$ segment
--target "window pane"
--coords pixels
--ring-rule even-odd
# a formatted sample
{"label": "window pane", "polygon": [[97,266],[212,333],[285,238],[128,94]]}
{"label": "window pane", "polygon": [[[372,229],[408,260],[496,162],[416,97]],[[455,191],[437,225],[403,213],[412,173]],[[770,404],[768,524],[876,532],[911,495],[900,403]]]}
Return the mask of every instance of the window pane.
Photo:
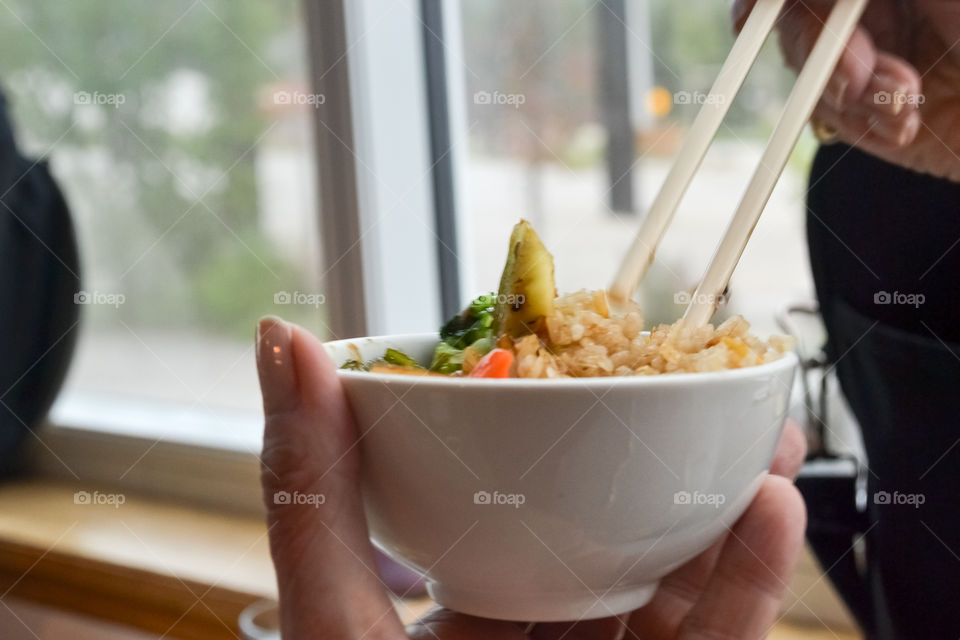
{"label": "window pane", "polygon": [[[510,226],[520,217],[530,218],[555,256],[559,291],[607,287],[670,166],[733,41],[728,2],[693,0],[627,0],[625,15],[610,15],[617,2],[460,0],[464,48],[463,65],[451,62],[466,77],[469,133],[469,159],[465,179],[469,237],[475,245],[469,294],[496,288]],[[695,287],[749,180],[794,80],[791,73],[783,68],[773,36],[729,116],[677,215],[639,294],[650,324],[675,320],[685,308],[673,299]],[[743,314],[761,331],[773,331],[773,311],[785,302],[811,296],[803,236],[804,175],[815,145],[806,135],[769,205],[731,285],[730,311]],[[626,40],[627,54],[613,59],[627,62],[627,69],[611,69],[614,81],[628,86],[629,104],[612,104],[627,111],[628,128],[611,134],[618,140],[628,136],[636,147],[631,173],[617,170],[615,178],[632,181],[635,213],[613,212],[605,156],[608,133],[603,115],[605,102],[614,99],[601,82],[605,49],[617,44],[601,26],[606,19]]]}
{"label": "window pane", "polygon": [[124,394],[125,401],[147,399],[184,403],[200,411],[259,409],[252,344],[255,319],[266,313],[280,313],[324,335],[324,300],[319,285],[318,233],[311,127],[312,107],[323,98],[307,91],[305,43],[299,1],[204,0],[156,2],[143,0],[49,3],[9,0],[0,9],[2,77],[25,152],[48,156],[76,220],[83,265],[82,336],[61,406]]}

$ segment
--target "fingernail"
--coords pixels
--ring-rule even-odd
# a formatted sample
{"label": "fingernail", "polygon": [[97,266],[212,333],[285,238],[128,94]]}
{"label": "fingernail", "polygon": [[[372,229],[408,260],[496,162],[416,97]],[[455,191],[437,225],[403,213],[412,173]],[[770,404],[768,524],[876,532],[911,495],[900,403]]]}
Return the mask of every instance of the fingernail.
{"label": "fingernail", "polygon": [[838,72],[834,74],[827,86],[824,96],[829,104],[834,108],[838,110],[843,110],[845,106],[846,96],[846,92],[850,83],[849,79],[843,74]]}
{"label": "fingernail", "polygon": [[276,316],[269,315],[260,319],[257,326],[256,337],[256,351],[258,364],[272,361],[275,366],[282,366],[288,355],[291,329],[285,321]]}
{"label": "fingernail", "polygon": [[276,316],[266,316],[259,321],[257,328],[255,352],[265,410],[268,414],[275,410],[284,410],[290,402],[290,398],[295,397],[293,364],[291,351],[292,329],[290,325]]}
{"label": "fingernail", "polygon": [[872,132],[876,135],[899,147],[907,146],[913,139],[919,124],[919,114],[915,117],[912,113],[906,120],[896,121],[892,121],[888,118],[875,115],[871,115],[868,120]]}
{"label": "fingernail", "polygon": [[904,147],[912,143],[915,139],[919,131],[921,124],[921,117],[918,111],[910,114],[906,124],[903,128],[898,139],[898,146]]}
{"label": "fingernail", "polygon": [[895,116],[902,113],[908,101],[909,86],[894,77],[884,74],[878,74],[871,80],[870,87],[863,98],[867,102],[866,106],[873,108],[879,112]]}

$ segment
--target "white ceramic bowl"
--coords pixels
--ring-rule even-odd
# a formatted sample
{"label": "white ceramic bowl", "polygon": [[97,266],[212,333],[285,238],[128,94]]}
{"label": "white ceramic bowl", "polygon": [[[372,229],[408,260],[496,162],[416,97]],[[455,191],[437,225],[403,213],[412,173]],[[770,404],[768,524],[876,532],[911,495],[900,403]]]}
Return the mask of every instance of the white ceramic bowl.
{"label": "white ceramic bowl", "polygon": [[[649,601],[661,577],[704,550],[743,513],[765,476],[783,425],[797,359],[790,353],[778,361],[756,367],[721,372],[638,377],[551,380],[495,380],[405,376],[340,370],[340,376],[362,433],[364,496],[372,540],[389,555],[426,575],[430,595],[441,605],[469,614],[500,619],[550,621],[603,617],[633,610]],[[352,357],[348,344],[356,344],[365,360],[382,356],[387,346],[399,349],[426,363],[438,338],[433,334],[353,339],[325,345],[338,366]]]}

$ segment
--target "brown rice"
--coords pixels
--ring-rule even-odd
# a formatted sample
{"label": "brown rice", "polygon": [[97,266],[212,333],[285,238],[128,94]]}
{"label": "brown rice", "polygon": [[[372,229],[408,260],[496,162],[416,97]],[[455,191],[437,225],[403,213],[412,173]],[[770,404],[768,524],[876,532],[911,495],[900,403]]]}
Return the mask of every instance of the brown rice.
{"label": "brown rice", "polygon": [[[643,333],[643,314],[637,306],[618,313],[612,313],[604,291],[581,291],[556,298],[554,313],[545,319],[538,332],[515,340],[504,338],[499,346],[511,348],[515,356],[516,376],[526,378],[586,377],[645,375],[684,372],[706,372],[753,366],[776,360],[793,348],[792,338],[774,335],[764,342],[749,332],[749,323],[740,316],[731,317],[715,328],[711,325],[687,329],[681,320],[672,325],[661,325],[652,329],[649,334]],[[464,360],[464,373],[468,374],[477,360],[467,351]]]}

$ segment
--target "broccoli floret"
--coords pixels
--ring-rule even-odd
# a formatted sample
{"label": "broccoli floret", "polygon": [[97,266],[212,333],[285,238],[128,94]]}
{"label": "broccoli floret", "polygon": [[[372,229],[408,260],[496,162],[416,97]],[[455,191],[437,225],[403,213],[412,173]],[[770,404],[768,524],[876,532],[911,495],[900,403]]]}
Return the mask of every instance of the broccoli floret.
{"label": "broccoli floret", "polygon": [[496,298],[493,293],[480,296],[471,302],[465,310],[446,323],[441,330],[440,335],[442,340],[455,348],[462,349],[482,338],[492,337],[493,333],[494,313]]}
{"label": "broccoli floret", "polygon": [[477,297],[471,302],[464,311],[451,319],[442,327],[440,334],[442,342],[437,346],[430,369],[432,371],[449,374],[461,370],[463,361],[463,350],[471,345],[483,354],[492,349],[494,340],[493,330],[496,295],[492,293]]}
{"label": "broccoli floret", "polygon": [[431,371],[448,375],[456,372],[462,369],[463,359],[463,350],[455,348],[442,341],[435,349],[433,360],[430,367]]}

